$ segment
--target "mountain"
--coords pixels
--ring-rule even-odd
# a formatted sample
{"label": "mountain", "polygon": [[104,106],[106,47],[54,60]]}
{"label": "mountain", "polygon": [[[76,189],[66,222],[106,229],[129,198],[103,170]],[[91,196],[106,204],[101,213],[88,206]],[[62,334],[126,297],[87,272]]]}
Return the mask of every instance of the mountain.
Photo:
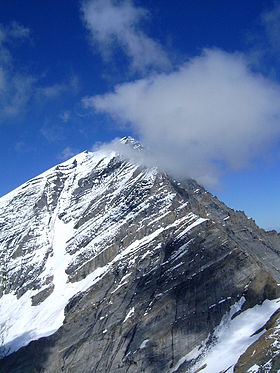
{"label": "mountain", "polygon": [[[276,372],[280,367],[280,288],[280,237],[275,231],[267,232],[260,228],[242,212],[230,209],[193,180],[178,181],[156,168],[146,167],[135,161],[130,161],[114,150],[105,149],[94,152],[84,152],[34,178],[0,199],[0,262],[1,266],[0,309],[0,372],[76,372],[147,372],[151,373],[166,372]],[[139,143],[130,138],[123,138],[121,143],[136,152],[144,151]]]}

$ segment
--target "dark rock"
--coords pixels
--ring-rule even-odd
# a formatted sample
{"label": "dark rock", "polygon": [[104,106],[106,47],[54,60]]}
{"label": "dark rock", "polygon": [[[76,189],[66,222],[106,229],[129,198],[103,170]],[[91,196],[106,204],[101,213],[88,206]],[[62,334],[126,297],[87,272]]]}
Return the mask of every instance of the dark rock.
{"label": "dark rock", "polygon": [[49,295],[53,292],[54,286],[55,285],[51,284],[52,285],[38,292],[36,295],[32,296],[31,301],[32,299],[32,306],[36,306],[43,302]]}

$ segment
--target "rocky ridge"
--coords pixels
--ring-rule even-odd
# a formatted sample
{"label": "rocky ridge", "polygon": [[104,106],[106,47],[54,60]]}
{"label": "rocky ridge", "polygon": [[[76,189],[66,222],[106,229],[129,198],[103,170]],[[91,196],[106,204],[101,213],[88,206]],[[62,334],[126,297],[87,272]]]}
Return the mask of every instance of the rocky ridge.
{"label": "rocky ridge", "polygon": [[[260,373],[273,356],[272,373],[278,362],[278,305],[280,272],[280,238],[276,232],[265,232],[243,213],[230,209],[193,180],[178,181],[156,168],[148,168],[125,159],[114,150],[93,152],[84,152],[38,176],[0,199],[0,250],[1,278],[0,319],[2,342],[1,372],[156,372],[217,372],[217,361],[221,364],[220,371],[249,371],[255,365]],[[234,322],[241,334],[247,325],[246,338],[229,348],[234,351],[229,360],[219,354],[219,343],[225,343],[224,330],[230,330]],[[274,338],[268,339],[264,353],[250,354],[250,349],[271,334],[271,323],[266,324],[274,312],[273,325]],[[141,145],[126,137],[122,142],[141,151]],[[233,340],[229,334],[226,341]]]}

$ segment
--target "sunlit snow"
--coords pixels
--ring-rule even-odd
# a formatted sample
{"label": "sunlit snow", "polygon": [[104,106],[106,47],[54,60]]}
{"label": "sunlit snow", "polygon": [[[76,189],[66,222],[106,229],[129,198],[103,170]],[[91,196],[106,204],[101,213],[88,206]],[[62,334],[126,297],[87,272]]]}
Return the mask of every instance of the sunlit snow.
{"label": "sunlit snow", "polygon": [[199,368],[202,373],[215,373],[225,371],[232,373],[235,364],[237,363],[239,356],[245,352],[247,348],[259,338],[263,332],[256,335],[252,335],[263,326],[270,317],[280,306],[280,298],[276,300],[265,300],[262,305],[257,305],[241,313],[236,318],[230,319],[240,309],[246,298],[242,297],[239,302],[232,306],[230,312],[224,316],[219,326],[215,330],[214,335],[214,342],[208,347],[206,347],[206,340],[202,346],[198,346],[192,351],[178,361],[174,368],[170,370],[170,373],[176,371],[183,363],[197,358],[201,355],[197,363],[189,370],[185,373],[195,373]]}
{"label": "sunlit snow", "polygon": [[43,302],[35,307],[31,305],[31,296],[37,293],[34,290],[28,291],[19,299],[13,294],[5,294],[0,300],[0,325],[5,325],[5,329],[3,329],[3,333],[5,340],[6,350],[10,352],[14,351],[33,340],[41,337],[50,335],[56,331],[62,324],[64,319],[64,309],[70,298],[75,294],[86,289],[99,279],[106,270],[106,268],[99,268],[82,280],[78,282],[74,283],[67,282],[67,277],[65,270],[70,259],[70,255],[65,252],[66,241],[72,235],[72,223],[65,224],[57,218],[54,226],[53,255],[48,261],[47,266],[54,277],[53,281],[54,289],[51,295]]}

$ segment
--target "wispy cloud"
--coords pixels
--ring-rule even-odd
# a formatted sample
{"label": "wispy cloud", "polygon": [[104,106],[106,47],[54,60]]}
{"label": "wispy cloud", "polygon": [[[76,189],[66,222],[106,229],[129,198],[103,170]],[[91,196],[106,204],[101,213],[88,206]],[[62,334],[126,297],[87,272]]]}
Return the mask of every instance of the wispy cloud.
{"label": "wispy cloud", "polygon": [[32,96],[34,84],[36,80],[31,76],[25,76],[20,74],[12,75],[5,71],[5,77],[6,83],[3,88],[0,92],[0,117],[13,117],[17,115],[25,109],[26,105]]}
{"label": "wispy cloud", "polygon": [[71,116],[70,111],[65,111],[61,113],[60,116],[59,116],[63,123],[67,123],[69,121],[70,117]]}
{"label": "wispy cloud", "polygon": [[35,151],[35,147],[32,145],[23,141],[17,141],[15,144],[14,149],[17,153],[21,153],[21,154]]}
{"label": "wispy cloud", "polygon": [[29,28],[26,27],[14,21],[7,25],[0,24],[0,44],[2,48],[4,47],[4,43],[9,43],[16,39],[27,39],[29,38],[31,33]]}
{"label": "wispy cloud", "polygon": [[64,139],[64,129],[62,125],[58,125],[57,123],[51,123],[53,122],[49,119],[46,119],[44,125],[41,127],[40,132],[44,139],[45,139],[50,143],[54,143],[60,141]]}
{"label": "wispy cloud", "polygon": [[[37,77],[27,73],[28,67],[24,66],[20,69],[14,60],[13,52],[14,43],[22,42],[30,39],[31,34],[30,29],[16,22],[13,22],[7,25],[0,24],[0,121],[13,118],[24,112],[33,98],[44,102],[45,99],[56,99],[64,94],[75,95],[79,93],[80,87],[80,82],[77,76],[73,75],[61,82],[47,85],[44,86]],[[48,134],[48,130],[43,130],[47,137],[54,137]],[[67,120],[65,115],[64,120]]]}
{"label": "wispy cloud", "polygon": [[168,56],[162,48],[160,44],[147,35],[140,27],[141,22],[149,18],[149,13],[145,9],[135,6],[132,1],[126,0],[116,2],[112,0],[89,0],[83,2],[82,7],[83,18],[86,26],[89,31],[94,46],[98,46],[105,58],[114,53],[117,47],[121,49],[129,58],[132,69],[142,72],[149,68],[153,67],[166,69],[170,67],[170,62]]}
{"label": "wispy cloud", "polygon": [[19,71],[15,71],[12,55],[9,48],[9,44],[14,41],[20,39],[27,39],[30,35],[30,30],[27,28],[13,21],[10,25],[6,26],[0,25],[0,120],[3,119],[15,116],[24,109],[32,94],[35,78],[30,75],[23,74]]}
{"label": "wispy cloud", "polygon": [[64,161],[67,160],[72,157],[78,153],[77,149],[75,149],[69,146],[67,146],[67,148],[66,146],[58,156],[58,158],[60,161]]}
{"label": "wispy cloud", "polygon": [[266,37],[269,43],[269,47],[279,54],[280,42],[280,2],[275,1],[272,8],[262,13],[261,18],[261,22],[264,27],[266,35]]}
{"label": "wispy cloud", "polygon": [[13,21],[7,30],[8,37],[14,38],[17,39],[27,39],[29,38],[31,33],[29,28],[26,27],[14,21]]}
{"label": "wispy cloud", "polygon": [[44,86],[38,88],[38,93],[42,96],[48,99],[53,99],[58,97],[62,95],[63,94],[68,93],[72,95],[74,95],[78,93],[80,88],[80,84],[79,80],[77,76],[71,76],[69,79],[63,82],[50,85]]}
{"label": "wispy cloud", "polygon": [[30,38],[30,30],[17,22],[13,22],[8,25],[4,25],[0,23],[0,65],[2,69],[5,67],[5,69],[11,68],[13,63],[13,59],[10,50],[10,46],[12,42],[19,41],[23,41]]}
{"label": "wispy cloud", "polygon": [[97,112],[107,113],[121,125],[126,124],[136,132],[146,147],[152,161],[168,171],[179,175],[192,177],[208,185],[216,182],[221,168],[237,169],[248,166],[253,159],[267,150],[279,136],[280,130],[280,86],[251,71],[243,55],[225,53],[220,50],[205,50],[201,55],[190,60],[179,69],[167,74],[158,74],[147,78],[116,86],[112,93],[85,98],[83,102],[85,107],[92,108]]}
{"label": "wispy cloud", "polygon": [[278,67],[280,59],[280,1],[275,1],[267,2],[265,8],[256,21],[256,26],[254,30],[247,32],[247,40],[249,47],[247,54],[255,68],[272,76],[278,76]]}
{"label": "wispy cloud", "polygon": [[40,93],[47,98],[55,98],[59,96],[66,90],[66,86],[63,84],[59,84],[57,83],[55,84],[43,87],[40,89]]}

